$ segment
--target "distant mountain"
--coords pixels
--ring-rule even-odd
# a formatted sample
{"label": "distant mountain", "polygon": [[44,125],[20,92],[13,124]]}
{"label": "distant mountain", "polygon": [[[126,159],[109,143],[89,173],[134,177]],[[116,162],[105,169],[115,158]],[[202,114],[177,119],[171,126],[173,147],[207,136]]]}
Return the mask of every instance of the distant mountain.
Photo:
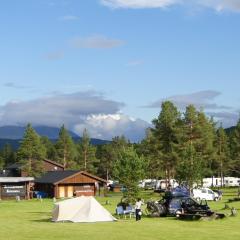
{"label": "distant mountain", "polygon": [[12,149],[16,150],[19,146],[21,140],[7,139],[0,139],[0,149],[1,149],[7,144],[11,145]]}
{"label": "distant mountain", "polygon": [[232,134],[231,133],[235,130],[236,126],[231,126],[233,127],[226,128],[225,131],[226,132],[228,136]]}
{"label": "distant mountain", "polygon": [[[20,142],[23,137],[25,131],[25,127],[13,126],[4,126],[0,127],[0,150],[5,144],[9,144],[14,148],[12,149],[17,149],[19,146]],[[49,138],[52,142],[55,142],[58,138],[59,131],[60,129],[55,127],[41,126],[35,126],[37,127],[33,127],[37,133],[41,136],[45,136]],[[90,141],[92,145],[101,145],[109,143],[110,141],[92,138]],[[71,131],[68,132],[73,139],[75,143],[81,139],[78,135]]]}
{"label": "distant mountain", "polygon": [[[18,139],[22,139],[25,131],[25,127],[17,126],[4,126],[0,127],[0,139],[12,139],[14,140]],[[59,131],[60,129],[55,127],[41,126],[35,126],[37,127],[33,127],[37,133],[41,136],[46,136],[50,139],[57,139],[58,137]],[[79,138],[79,136],[73,132],[69,130],[69,134],[74,138]]]}

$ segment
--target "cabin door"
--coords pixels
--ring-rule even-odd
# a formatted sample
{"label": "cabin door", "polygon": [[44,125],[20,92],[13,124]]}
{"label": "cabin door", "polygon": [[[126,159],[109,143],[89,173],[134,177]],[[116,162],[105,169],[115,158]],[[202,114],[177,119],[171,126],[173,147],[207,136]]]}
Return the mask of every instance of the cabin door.
{"label": "cabin door", "polygon": [[68,186],[67,189],[67,197],[73,197],[73,186]]}
{"label": "cabin door", "polygon": [[59,186],[59,196],[60,198],[64,198],[65,196],[65,187],[63,186]]}

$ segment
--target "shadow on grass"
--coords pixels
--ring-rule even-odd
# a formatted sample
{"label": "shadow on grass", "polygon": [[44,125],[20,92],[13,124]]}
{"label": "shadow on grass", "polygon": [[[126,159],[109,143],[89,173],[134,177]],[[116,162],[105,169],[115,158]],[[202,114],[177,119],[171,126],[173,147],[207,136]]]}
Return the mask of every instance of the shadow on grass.
{"label": "shadow on grass", "polygon": [[28,212],[28,214],[30,214],[36,218],[36,214],[37,215],[40,217],[37,219],[33,219],[28,221],[35,222],[51,222],[51,214],[48,212],[39,212],[35,211],[37,212]]}
{"label": "shadow on grass", "polygon": [[51,221],[53,220],[50,218],[45,218],[47,219],[43,219],[29,220],[32,222],[47,223],[45,222],[51,223],[55,223]]}
{"label": "shadow on grass", "polygon": [[49,210],[48,212],[29,212],[27,213],[34,214],[50,214]]}

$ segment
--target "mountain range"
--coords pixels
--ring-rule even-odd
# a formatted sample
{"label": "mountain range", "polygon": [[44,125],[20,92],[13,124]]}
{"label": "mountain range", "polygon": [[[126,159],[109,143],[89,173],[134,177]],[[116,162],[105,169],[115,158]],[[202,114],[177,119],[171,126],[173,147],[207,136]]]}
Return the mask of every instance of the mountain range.
{"label": "mountain range", "polygon": [[[13,149],[17,149],[22,138],[23,138],[25,130],[25,127],[17,126],[4,126],[0,127],[0,149],[7,143],[11,145]],[[49,138],[50,140],[55,141],[59,138],[58,137],[60,129],[56,127],[42,126],[33,126],[34,130],[41,136],[45,136]],[[91,138],[90,142],[94,145],[100,145],[108,143],[110,141],[92,138]],[[80,140],[81,138],[80,136],[71,131],[68,131],[71,137],[72,137],[75,142]]]}

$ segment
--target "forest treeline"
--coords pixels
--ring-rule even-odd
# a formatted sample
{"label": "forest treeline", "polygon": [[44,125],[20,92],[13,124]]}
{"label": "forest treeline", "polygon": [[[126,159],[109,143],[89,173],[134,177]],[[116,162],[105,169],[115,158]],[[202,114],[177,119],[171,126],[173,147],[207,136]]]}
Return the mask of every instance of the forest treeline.
{"label": "forest treeline", "polygon": [[60,163],[64,165],[66,169],[78,169],[91,172],[105,178],[117,179],[124,183],[124,181],[135,183],[142,178],[174,178],[181,182],[185,182],[191,184],[205,177],[216,176],[240,176],[240,120],[232,132],[226,133],[222,126],[217,125],[213,118],[209,118],[202,110],[198,110],[192,105],[187,106],[184,112],[180,112],[172,102],[167,101],[162,103],[162,107],[159,116],[152,121],[152,127],[146,130],[146,137],[139,143],[131,143],[123,136],[114,137],[110,143],[102,145],[93,146],[90,142],[90,137],[87,130],[85,129],[79,142],[74,142],[64,125],[61,127],[57,141],[53,142],[46,137],[42,137],[38,135],[30,124],[27,125],[24,136],[18,149],[15,152],[8,143],[0,151],[0,169],[14,162],[23,163],[24,169],[29,174],[27,175],[36,177],[42,174],[43,159],[49,159]]}

